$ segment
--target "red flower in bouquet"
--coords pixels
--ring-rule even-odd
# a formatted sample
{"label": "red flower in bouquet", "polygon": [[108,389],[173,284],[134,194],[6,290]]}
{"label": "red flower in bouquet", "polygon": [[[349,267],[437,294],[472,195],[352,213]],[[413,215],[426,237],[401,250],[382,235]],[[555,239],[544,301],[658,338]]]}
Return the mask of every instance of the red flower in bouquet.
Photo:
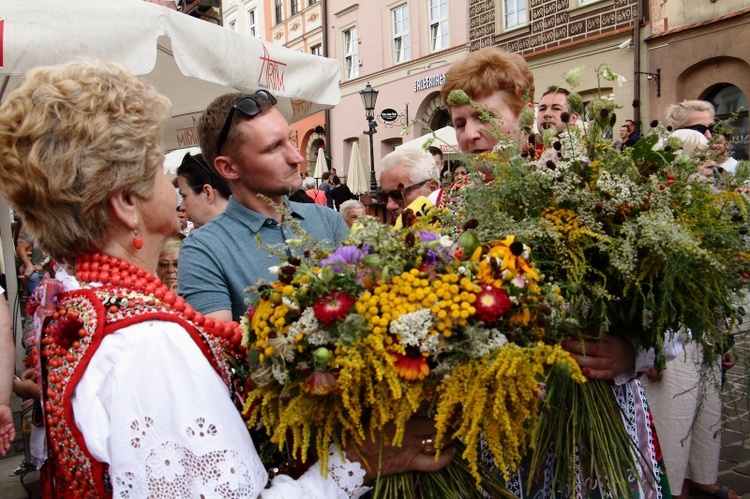
{"label": "red flower in bouquet", "polygon": [[502,316],[512,308],[512,304],[505,290],[491,285],[483,286],[481,291],[477,294],[477,298],[474,304],[476,311],[475,316],[480,320],[488,324],[493,324]]}
{"label": "red flower in bouquet", "polygon": [[336,321],[344,321],[355,302],[354,298],[343,292],[339,291],[324,295],[314,304],[313,308],[314,314],[317,319],[325,324],[330,324]]}

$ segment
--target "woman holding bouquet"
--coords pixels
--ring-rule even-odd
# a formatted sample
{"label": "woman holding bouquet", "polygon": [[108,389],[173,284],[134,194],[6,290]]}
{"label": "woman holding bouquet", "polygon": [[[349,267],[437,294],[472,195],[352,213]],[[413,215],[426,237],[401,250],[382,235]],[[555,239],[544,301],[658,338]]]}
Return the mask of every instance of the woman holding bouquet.
{"label": "woman holding bouquet", "polygon": [[[533,113],[534,82],[533,75],[524,57],[492,47],[483,49],[454,64],[446,74],[445,82],[441,90],[443,101],[447,103],[456,132],[459,147],[463,153],[492,153],[500,142],[498,135],[505,135],[510,143],[525,145],[524,131],[519,122],[524,111]],[[662,492],[657,457],[649,416],[639,383],[634,379],[636,362],[635,347],[627,338],[614,335],[606,335],[596,340],[571,338],[563,341],[563,346],[579,364],[584,374],[590,379],[614,381],[613,389],[627,416],[623,422],[642,455],[637,457],[641,481],[636,486],[643,497],[662,497]],[[534,490],[524,490],[527,481],[519,473],[517,483],[510,483],[508,487],[521,497],[530,497],[538,492],[537,486],[548,493],[554,492],[555,483],[535,484]],[[450,99],[453,90],[463,91],[471,102]],[[589,494],[585,489],[592,484],[583,484],[577,494]],[[551,479],[550,473],[544,473],[545,480]],[[572,494],[558,489],[557,493]],[[487,111],[494,121],[488,121]],[[579,482],[588,478],[579,476]]]}
{"label": "woman holding bouquet", "polygon": [[238,350],[239,335],[234,324],[221,323],[201,316],[155,277],[159,253],[166,240],[178,232],[175,191],[163,173],[162,123],[169,115],[169,102],[148,84],[115,64],[77,62],[33,70],[24,84],[7,97],[0,109],[0,191],[23,217],[34,239],[58,261],[77,264],[75,278],[61,270],[50,284],[58,291],[38,306],[41,388],[50,457],[44,477],[45,497],[257,497],[356,497],[366,490],[361,485],[374,477],[378,457],[382,458],[381,475],[410,470],[434,471],[450,463],[453,451],[436,461],[424,444],[435,432],[430,421],[411,421],[401,449],[372,442],[344,455],[366,464],[365,468],[333,451],[326,479],[315,465],[297,481],[279,475],[267,490],[267,477],[243,422],[231,400],[232,375],[225,358]]}

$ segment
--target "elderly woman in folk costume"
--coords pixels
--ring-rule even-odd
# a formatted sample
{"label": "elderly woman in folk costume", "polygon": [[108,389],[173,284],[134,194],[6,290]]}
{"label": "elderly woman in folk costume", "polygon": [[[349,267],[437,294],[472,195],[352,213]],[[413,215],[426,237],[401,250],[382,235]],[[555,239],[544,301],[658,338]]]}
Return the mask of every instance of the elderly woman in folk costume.
{"label": "elderly woman in folk costume", "polygon": [[332,451],[326,479],[317,465],[297,480],[279,475],[267,490],[268,476],[230,396],[232,374],[224,358],[238,350],[240,336],[235,323],[221,323],[199,315],[155,276],[160,252],[166,240],[178,232],[175,190],[163,173],[162,123],[169,115],[169,102],[145,82],[115,64],[92,62],[76,62],[55,67],[37,68],[0,106],[0,192],[23,217],[31,234],[56,260],[76,265],[75,278],[60,270],[47,288],[53,290],[36,310],[41,316],[39,368],[49,452],[44,481],[47,497],[202,497],[355,497],[367,489],[362,485],[376,476],[379,458],[381,475],[412,469],[433,471],[451,462],[452,451],[437,460],[423,451],[421,442],[435,431],[429,420],[411,421],[403,448],[393,448],[374,440],[358,450]]}

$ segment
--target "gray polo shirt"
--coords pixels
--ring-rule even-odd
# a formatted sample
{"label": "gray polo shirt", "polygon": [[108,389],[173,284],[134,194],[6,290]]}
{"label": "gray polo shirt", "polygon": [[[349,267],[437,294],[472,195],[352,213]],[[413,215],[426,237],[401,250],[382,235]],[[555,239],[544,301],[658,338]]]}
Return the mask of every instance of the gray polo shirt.
{"label": "gray polo shirt", "polygon": [[[224,213],[190,234],[183,242],[180,250],[178,272],[178,293],[199,312],[205,314],[220,310],[231,310],[234,320],[238,320],[246,311],[251,295],[244,290],[264,278],[268,283],[276,278],[268,269],[279,264],[282,260],[256,244],[256,234],[261,235],[263,245],[275,247],[288,239],[298,237],[286,222],[281,224],[241,205],[232,196]],[[285,197],[285,204],[293,216],[310,236],[333,249],[346,239],[350,231],[338,212],[316,204],[290,202]]]}

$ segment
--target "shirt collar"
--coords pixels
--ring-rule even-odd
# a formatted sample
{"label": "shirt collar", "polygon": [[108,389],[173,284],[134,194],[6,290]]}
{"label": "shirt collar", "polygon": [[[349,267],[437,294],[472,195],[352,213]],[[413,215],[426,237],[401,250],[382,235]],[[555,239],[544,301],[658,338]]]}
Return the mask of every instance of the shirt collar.
{"label": "shirt collar", "polygon": [[[229,202],[224,213],[233,218],[254,233],[257,233],[269,220],[275,222],[275,219],[270,218],[260,214],[253,210],[237,202],[234,196],[230,196]],[[293,204],[289,202],[288,198],[284,195],[283,202],[288,212],[296,219],[304,219],[304,217],[300,212],[296,210]]]}

